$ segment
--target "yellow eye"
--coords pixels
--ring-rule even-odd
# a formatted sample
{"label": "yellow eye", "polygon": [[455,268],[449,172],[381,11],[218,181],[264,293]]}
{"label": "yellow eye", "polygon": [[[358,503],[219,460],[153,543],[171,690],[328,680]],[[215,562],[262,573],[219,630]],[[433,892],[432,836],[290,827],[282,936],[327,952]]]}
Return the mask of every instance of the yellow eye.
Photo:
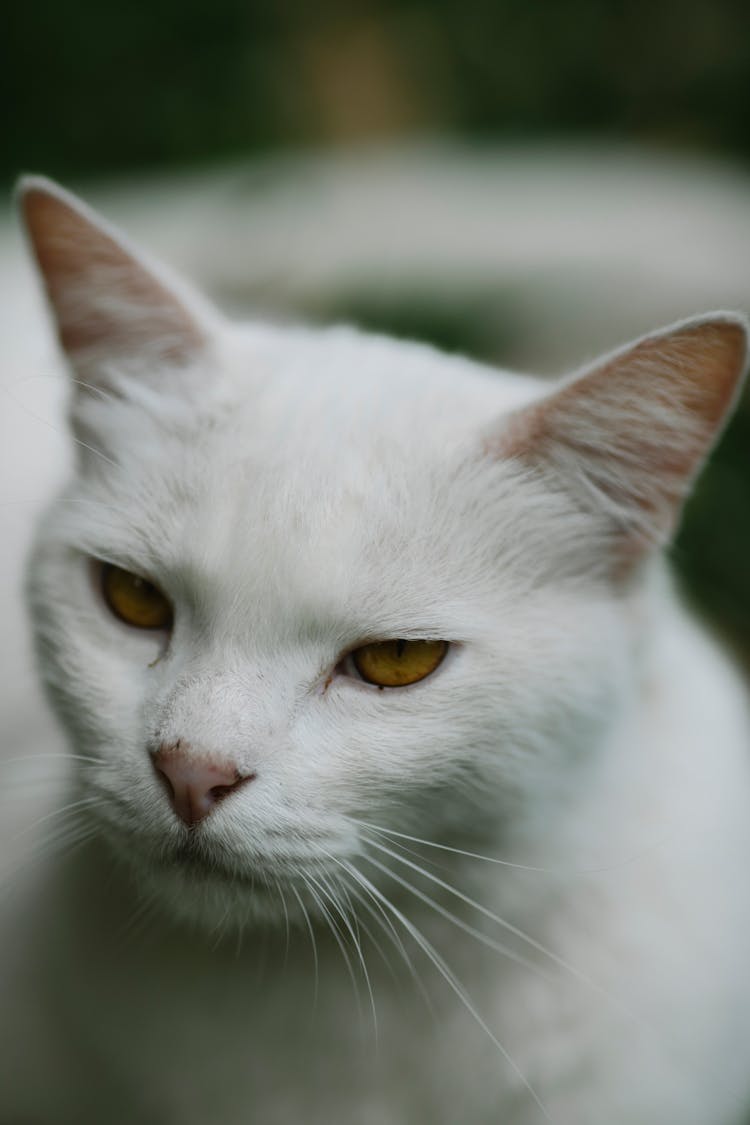
{"label": "yellow eye", "polygon": [[352,660],[359,674],[366,682],[383,687],[399,687],[418,682],[428,676],[440,665],[448,649],[448,642],[440,640],[419,640],[411,641],[398,639],[364,645],[352,653]]}
{"label": "yellow eye", "polygon": [[171,603],[157,587],[145,579],[119,567],[109,564],[103,564],[101,571],[101,588],[104,599],[109,609],[115,616],[129,625],[142,629],[168,629],[172,626],[173,613]]}

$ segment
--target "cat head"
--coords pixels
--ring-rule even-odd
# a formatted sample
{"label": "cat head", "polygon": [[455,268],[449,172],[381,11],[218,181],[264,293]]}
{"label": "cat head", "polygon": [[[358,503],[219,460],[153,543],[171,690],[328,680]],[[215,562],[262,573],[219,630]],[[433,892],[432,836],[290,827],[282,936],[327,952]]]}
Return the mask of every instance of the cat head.
{"label": "cat head", "polygon": [[731,408],[745,365],[746,323],[734,314],[714,314],[682,323],[636,341],[559,384],[498,372],[424,346],[343,330],[232,324],[62,189],[30,178],[19,191],[25,224],[71,373],[70,422],[78,457],[75,475],[41,522],[33,555],[28,593],[44,681],[78,756],[78,777],[104,837],[173,911],[206,921],[281,913],[279,888],[312,907],[330,882],[379,877],[364,857],[376,826],[437,840],[506,835],[535,822],[551,835],[574,813],[583,779],[638,690],[637,662],[650,565],[671,536],[692,481]]}

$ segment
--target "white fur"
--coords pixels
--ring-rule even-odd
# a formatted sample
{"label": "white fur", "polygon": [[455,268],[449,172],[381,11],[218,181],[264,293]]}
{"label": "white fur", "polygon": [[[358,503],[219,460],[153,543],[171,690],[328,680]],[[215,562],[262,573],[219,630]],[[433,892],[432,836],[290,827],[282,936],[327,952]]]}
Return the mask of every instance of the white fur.
{"label": "white fur", "polygon": [[[186,370],[105,369],[98,394],[78,390],[73,409],[76,433],[87,437],[74,477],[40,523],[28,589],[44,678],[76,755],[70,801],[85,797],[98,834],[79,851],[36,873],[16,892],[7,926],[1,1053],[2,1122],[217,1123],[346,1122],[601,1125],[739,1125],[750,1100],[750,975],[747,964],[750,780],[746,691],[735,670],[679,605],[658,556],[626,583],[613,581],[601,559],[610,546],[600,517],[522,462],[486,455],[485,436],[544,394],[544,384],[413,345],[342,330],[213,326],[210,347]],[[183,836],[148,760],[148,745],[177,738],[229,756],[258,779],[223,803],[200,828],[202,868],[176,862]],[[414,687],[381,692],[335,670],[343,654],[370,638],[443,637],[454,645],[437,673]],[[170,593],[177,611],[173,641],[129,630],[108,615],[90,578],[91,555],[148,575]],[[300,866],[316,881],[318,900],[342,877],[341,863],[353,863],[374,886],[359,915],[393,961],[393,977],[363,934],[378,1029],[346,921],[329,906],[353,965],[354,984],[315,894],[296,879]],[[361,822],[520,865],[508,866],[369,833]],[[434,1009],[430,1014],[388,927],[399,933]],[[419,953],[414,926],[446,962],[443,972]],[[318,950],[317,1002],[314,960],[302,906],[311,916]],[[149,902],[146,927],[128,929],[140,902]],[[436,901],[437,911],[397,881],[400,877]],[[478,911],[448,891],[446,882],[481,905]]]}

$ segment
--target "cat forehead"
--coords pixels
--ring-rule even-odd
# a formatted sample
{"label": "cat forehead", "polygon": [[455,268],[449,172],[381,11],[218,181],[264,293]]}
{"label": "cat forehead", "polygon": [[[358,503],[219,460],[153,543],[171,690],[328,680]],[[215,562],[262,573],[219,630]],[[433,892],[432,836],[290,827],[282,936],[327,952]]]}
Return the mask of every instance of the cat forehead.
{"label": "cat forehead", "polygon": [[409,470],[442,461],[453,445],[481,440],[481,432],[492,420],[539,395],[542,385],[533,378],[491,369],[469,360],[440,353],[431,347],[368,335],[351,329],[308,330],[245,326],[228,330],[219,350],[207,359],[206,369],[186,375],[171,373],[162,389],[156,373],[141,386],[136,379],[129,380],[130,409],[109,409],[107,401],[89,400],[90,429],[104,428],[127,461],[129,452],[167,468],[170,455],[182,473],[189,468],[178,449],[182,442],[202,474],[208,467],[261,469],[263,465],[293,478],[301,465],[305,474],[342,475],[352,482],[359,472],[363,480],[389,460],[393,469],[400,463]]}
{"label": "cat forehead", "polygon": [[437,444],[449,435],[480,426],[505,409],[511,409],[534,396],[535,379],[494,370],[464,358],[446,354],[426,345],[371,335],[348,327],[323,330],[238,330],[227,363],[234,387],[252,415],[254,406],[269,421],[288,431],[293,422],[300,421],[299,439],[303,432],[311,437],[313,447],[321,451],[341,445],[355,433],[360,441],[377,443],[409,441],[416,455],[419,444],[428,445],[433,434]]}
{"label": "cat forehead", "polygon": [[[447,581],[456,581],[448,559],[465,504],[458,465],[475,450],[480,454],[482,425],[530,396],[535,381],[492,372],[425,347],[369,337],[349,330],[322,331],[247,329],[235,334],[214,377],[221,393],[207,382],[204,395],[194,382],[182,401],[178,389],[110,412],[122,471],[105,469],[103,496],[112,486],[121,501],[121,518],[105,516],[116,560],[156,574],[181,572],[203,588],[209,575],[216,591],[236,587],[239,572],[244,590],[269,597],[274,588],[282,600],[319,605],[362,595],[368,583],[368,569],[376,570],[391,607],[398,606],[395,584],[415,603],[424,594],[426,612],[434,598],[438,576],[424,571],[436,544]],[[93,407],[104,417],[110,407],[99,401]],[[466,567],[458,551],[457,568]]]}

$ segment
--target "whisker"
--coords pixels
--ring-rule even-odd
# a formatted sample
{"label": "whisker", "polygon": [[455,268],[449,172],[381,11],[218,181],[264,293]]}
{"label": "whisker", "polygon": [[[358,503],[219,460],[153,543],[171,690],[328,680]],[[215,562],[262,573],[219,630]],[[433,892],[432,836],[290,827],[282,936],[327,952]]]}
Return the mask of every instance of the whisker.
{"label": "whisker", "polygon": [[355,823],[377,833],[395,837],[438,850],[514,869],[548,874],[559,873],[552,869],[539,866],[527,865],[481,854],[443,844],[422,839],[418,837],[356,819]]}
{"label": "whisker", "polygon": [[[621,1001],[575,966],[543,945],[518,927],[504,919],[442,879],[417,865],[410,860],[375,840],[369,840],[368,844],[410,868],[467,904],[547,958],[552,962],[608,1001],[617,1010],[643,1027],[648,1027],[644,1020],[626,1006]],[[365,854],[364,858],[372,862],[372,858]]]}
{"label": "whisker", "polygon": [[554,977],[535,962],[502,943],[493,939],[448,910],[429,896],[371,856],[365,856],[368,862],[406,889],[455,926],[492,950],[501,954],[511,961],[525,968],[550,983],[554,983]]}
{"label": "whisker", "polygon": [[[126,507],[108,502],[100,501],[85,497],[74,497],[60,496],[55,499],[55,506],[59,507],[63,505],[76,505],[86,508],[90,508],[97,511],[112,512],[119,516],[129,518],[131,514]],[[38,504],[37,498],[21,498],[15,497],[0,499],[0,507],[10,507],[18,505]]]}
{"label": "whisker", "polygon": [[291,883],[291,889],[296,898],[301,910],[302,914],[310,939],[313,956],[314,966],[314,986],[313,1007],[314,1011],[317,1007],[319,991],[319,959],[316,938],[308,910],[295,885]]}
{"label": "whisker", "polygon": [[321,875],[319,877],[323,885],[328,891],[330,901],[333,903],[351,938],[361,967],[367,990],[372,1014],[375,1045],[377,1050],[378,1036],[378,1025],[376,1009],[371,981],[361,944],[360,937],[352,923],[351,918],[347,911],[343,908],[325,876]]}
{"label": "whisker", "polygon": [[281,882],[278,878],[275,878],[275,884],[282,905],[285,927],[285,948],[283,966],[284,970],[288,963],[290,947],[290,920],[286,900]]}
{"label": "whisker", "polygon": [[341,887],[345,890],[347,902],[349,903],[356,921],[357,932],[362,932],[378,954],[393,980],[397,983],[397,977],[392,964],[381,943],[376,937],[371,927],[360,917],[356,915],[355,902],[372,917],[376,917],[369,905],[365,903],[361,895],[357,893],[351,885],[342,879]]}
{"label": "whisker", "polygon": [[[379,926],[390,940],[406,965],[415,984],[432,1018],[436,1021],[436,1015],[433,1004],[428,992],[391,920],[377,899],[372,898],[372,905],[365,896],[365,892],[371,898],[367,889],[350,886],[349,890],[355,897],[358,903]],[[376,948],[382,957],[393,979],[398,983],[398,979],[389,959],[378,943],[374,943]],[[369,930],[368,935],[373,939]]]}
{"label": "whisker", "polygon": [[[653,851],[668,842],[670,837],[666,834],[658,840],[618,861],[602,866],[563,868],[554,868],[523,864],[458,848],[428,840],[349,817],[353,822],[372,831],[405,840],[438,850],[517,870],[556,875],[585,875],[605,873],[625,867],[651,855]],[[410,849],[403,849],[414,855]]]}
{"label": "whisker", "polygon": [[76,810],[81,810],[100,803],[99,797],[90,796],[79,799],[61,807],[56,808],[44,815],[38,818],[30,824],[26,825],[17,833],[10,838],[9,844],[14,844],[43,824],[64,814]]}
{"label": "whisker", "polygon": [[212,952],[216,952],[225,936],[227,920],[230,912],[230,904],[228,901],[220,917],[214,926],[211,927],[210,936],[216,935],[212,945]]}
{"label": "whisker", "polygon": [[[58,385],[60,381],[59,372],[46,372],[42,371],[21,376],[6,384],[5,387],[27,385],[31,383],[45,382]],[[76,378],[69,374],[66,381],[70,384],[78,386],[87,391],[92,393],[103,400],[115,403],[121,400],[109,390],[83,380]]]}
{"label": "whisker", "polygon": [[93,756],[70,753],[66,752],[52,753],[19,755],[9,758],[4,758],[0,759],[0,768],[10,764],[30,763],[40,761],[53,761],[65,764],[74,761],[79,761],[96,764],[103,764],[103,759]]}
{"label": "whisker", "polygon": [[[118,467],[115,461],[107,456],[100,450],[72,434],[68,433],[66,437],[79,447],[84,449],[98,457],[103,461],[114,468]],[[37,413],[24,407],[25,413],[56,433],[61,434],[65,432],[61,428],[54,425]]]}
{"label": "whisker", "polygon": [[27,415],[45,426],[57,434],[64,435],[80,447],[94,454],[116,469],[118,464],[100,450],[90,445],[68,431],[64,430],[30,408],[12,393],[7,385],[3,385],[0,389]]}
{"label": "whisker", "polygon": [[155,896],[151,894],[145,895],[141,892],[140,900],[121,929],[117,941],[113,943],[112,952],[114,956],[123,951],[130,945],[134,944],[144,931],[148,923],[157,911],[158,905]]}
{"label": "whisker", "polygon": [[69,822],[55,825],[50,832],[35,841],[33,847],[12,863],[8,862],[0,872],[0,888],[4,893],[10,891],[14,882],[27,875],[30,869],[55,855],[61,860],[97,835],[97,829],[92,824],[81,821],[76,811],[69,815]]}
{"label": "whisker", "polygon": [[522,1083],[547,1121],[553,1120],[547,1108],[511,1055],[491,1030],[474,1005],[465,988],[445,963],[442,958],[429,941],[379,889],[348,861],[338,861],[356,879],[369,887],[370,891],[394,914],[464,1005],[466,1009],[503,1057]]}
{"label": "whisker", "polygon": [[121,400],[114,394],[104,388],[80,379],[68,377],[69,383],[97,396],[102,400],[114,404]]}
{"label": "whisker", "polygon": [[344,943],[335,922],[321,897],[320,893],[315,889],[317,885],[312,875],[307,872],[302,874],[307,889],[321,913],[340,951],[352,983],[360,1024],[363,1017],[361,1006],[361,1001],[355,973]]}

